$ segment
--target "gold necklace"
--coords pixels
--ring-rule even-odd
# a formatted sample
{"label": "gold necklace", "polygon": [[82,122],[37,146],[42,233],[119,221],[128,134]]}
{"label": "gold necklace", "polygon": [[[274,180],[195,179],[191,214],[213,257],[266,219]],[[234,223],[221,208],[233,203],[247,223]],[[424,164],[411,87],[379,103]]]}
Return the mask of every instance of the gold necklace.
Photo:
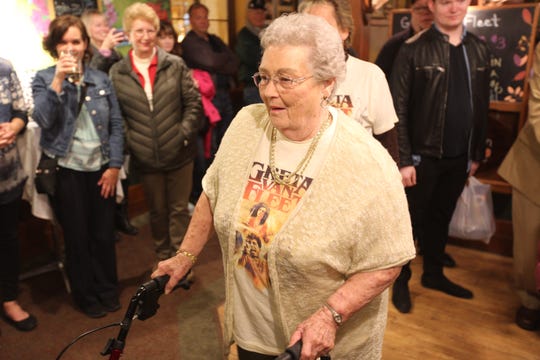
{"label": "gold necklace", "polygon": [[304,157],[298,165],[295,171],[288,174],[284,174],[280,175],[275,165],[275,150],[277,139],[277,131],[275,127],[272,128],[270,147],[270,167],[271,173],[275,182],[281,185],[291,185],[298,175],[303,173],[307,167],[315,151],[319,141],[325,131],[331,123],[332,115],[329,113],[327,118],[321,126],[312,141]]}

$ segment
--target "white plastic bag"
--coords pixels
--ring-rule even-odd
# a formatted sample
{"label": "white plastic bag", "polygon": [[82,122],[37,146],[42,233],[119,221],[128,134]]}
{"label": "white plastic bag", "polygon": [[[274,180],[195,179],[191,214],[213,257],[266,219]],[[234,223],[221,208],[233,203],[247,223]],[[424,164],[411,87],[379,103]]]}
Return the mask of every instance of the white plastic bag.
{"label": "white plastic bag", "polygon": [[477,240],[482,241],[487,244],[495,232],[495,221],[493,211],[493,203],[490,186],[482,183],[474,177],[470,176],[468,181],[457,203],[449,228],[449,235],[456,238],[470,240]]}

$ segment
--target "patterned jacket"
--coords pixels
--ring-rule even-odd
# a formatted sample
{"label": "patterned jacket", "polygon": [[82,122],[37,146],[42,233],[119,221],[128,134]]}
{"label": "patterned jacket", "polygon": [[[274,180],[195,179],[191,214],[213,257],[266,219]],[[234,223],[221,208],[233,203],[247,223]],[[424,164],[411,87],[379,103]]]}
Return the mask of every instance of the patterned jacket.
{"label": "patterned jacket", "polygon": [[[11,63],[7,60],[0,58],[0,123],[10,122],[14,118],[19,118],[26,124],[28,120],[27,112],[27,108],[20,83]],[[23,187],[27,178],[23,170],[16,142],[15,142],[0,149],[0,204],[8,203],[21,196]]]}

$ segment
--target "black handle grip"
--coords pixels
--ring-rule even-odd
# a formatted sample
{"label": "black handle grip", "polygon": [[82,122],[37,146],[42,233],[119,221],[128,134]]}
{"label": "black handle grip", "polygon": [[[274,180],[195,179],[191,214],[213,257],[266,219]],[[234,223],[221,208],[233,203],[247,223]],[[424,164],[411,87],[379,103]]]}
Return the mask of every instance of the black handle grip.
{"label": "black handle grip", "polygon": [[275,360],[298,360],[300,357],[302,346],[302,340],[298,340],[297,342],[288,348],[283,353],[278,356]]}
{"label": "black handle grip", "polygon": [[144,291],[149,292],[157,291],[158,292],[163,293],[166,285],[170,278],[170,276],[168,275],[163,275],[154,278],[148,281],[141,286],[141,288],[144,288]]}
{"label": "black handle grip", "polygon": [[[274,359],[276,360],[296,360],[300,359],[301,352],[302,346],[302,340],[298,340],[297,342],[290,347],[285,350],[286,351]],[[328,355],[324,355],[326,356],[322,356],[318,359],[323,360],[331,360],[331,357]]]}
{"label": "black handle grip", "polygon": [[[169,275],[165,274],[154,278],[150,280],[142,285],[146,291],[156,291],[160,293],[160,294],[164,293],[166,285],[170,279]],[[181,287],[187,290],[191,287],[192,281],[189,277],[191,270],[189,270],[187,274],[173,287],[172,292]]]}

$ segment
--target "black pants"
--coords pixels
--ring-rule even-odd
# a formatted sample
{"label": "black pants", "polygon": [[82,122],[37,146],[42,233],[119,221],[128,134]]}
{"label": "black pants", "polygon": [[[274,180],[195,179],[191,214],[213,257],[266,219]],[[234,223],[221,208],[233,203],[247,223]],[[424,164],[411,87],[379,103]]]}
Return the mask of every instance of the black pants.
{"label": "black pants", "polygon": [[273,360],[278,356],[266,355],[257,353],[249,351],[239,347],[237,347],[238,351],[238,356],[239,360]]}
{"label": "black pants", "polygon": [[416,168],[417,185],[406,188],[407,197],[413,226],[413,231],[419,242],[423,252],[423,269],[425,275],[441,275],[443,270],[443,258],[448,236],[448,227],[458,199],[464,187],[467,177],[467,155],[458,157],[439,159],[424,157]]}
{"label": "black pants", "polygon": [[197,134],[197,152],[195,157],[194,162],[192,189],[190,196],[190,201],[192,204],[196,204],[203,190],[202,187],[202,180],[205,174],[209,164],[210,160],[206,158],[205,153],[205,148],[204,141],[205,135]]}
{"label": "black pants", "polygon": [[14,200],[5,204],[0,204],[0,291],[2,302],[4,302],[16,300],[18,292],[18,280],[20,268],[20,261],[18,231],[18,218],[21,199],[18,197]]}
{"label": "black pants", "polygon": [[114,222],[115,200],[114,196],[106,199],[100,195],[101,187],[97,185],[105,169],[94,172],[83,172],[60,168],[58,173],[56,194],[54,199],[56,212],[60,223],[63,229],[66,255],[66,269],[71,285],[73,297],[75,304],[83,309],[96,304],[101,300],[117,300],[117,276],[114,231]]}
{"label": "black pants", "polygon": [[216,153],[223,137],[234,116],[232,104],[228,88],[217,88],[216,93],[212,101],[214,105],[218,110],[222,119],[218,122],[213,130],[212,137],[213,135],[212,144],[212,158]]}

